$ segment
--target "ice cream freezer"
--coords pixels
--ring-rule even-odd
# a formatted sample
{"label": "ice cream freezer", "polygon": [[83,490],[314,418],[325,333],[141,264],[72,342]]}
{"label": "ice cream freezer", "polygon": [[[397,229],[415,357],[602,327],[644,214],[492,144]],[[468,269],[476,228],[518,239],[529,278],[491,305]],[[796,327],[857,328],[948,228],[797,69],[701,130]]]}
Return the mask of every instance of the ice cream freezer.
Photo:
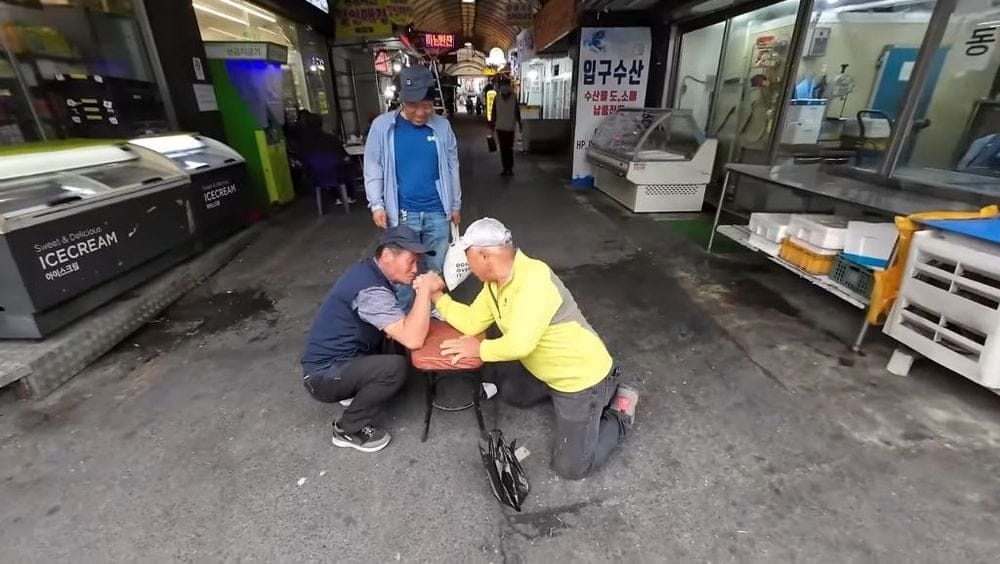
{"label": "ice cream freezer", "polygon": [[690,110],[670,109],[623,108],[603,120],[596,130],[587,152],[587,158],[594,166],[595,186],[633,212],[680,212],[701,210],[706,187],[710,183],[718,141],[708,138],[697,125]]}
{"label": "ice cream freezer", "polygon": [[131,140],[130,144],[151,150],[167,158],[192,178],[190,196],[192,216],[196,239],[203,244],[209,244],[229,235],[250,223],[253,219],[254,210],[253,189],[249,182],[244,159],[238,152],[221,142],[199,135],[176,134],[172,135],[138,138]]}
{"label": "ice cream freezer", "polygon": [[64,143],[0,152],[0,338],[36,338],[44,336],[169,267],[190,254],[192,231],[189,215],[190,177],[166,157],[141,147],[112,143],[69,146]]}

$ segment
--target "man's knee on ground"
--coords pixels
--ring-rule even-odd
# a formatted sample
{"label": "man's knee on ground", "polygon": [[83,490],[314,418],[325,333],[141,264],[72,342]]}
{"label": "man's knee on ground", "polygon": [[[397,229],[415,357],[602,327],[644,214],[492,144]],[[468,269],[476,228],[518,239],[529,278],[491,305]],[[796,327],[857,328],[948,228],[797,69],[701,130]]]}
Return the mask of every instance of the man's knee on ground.
{"label": "man's knee on ground", "polygon": [[590,475],[593,469],[592,464],[588,462],[567,460],[569,459],[556,456],[553,461],[553,469],[561,478],[569,480],[580,480]]}

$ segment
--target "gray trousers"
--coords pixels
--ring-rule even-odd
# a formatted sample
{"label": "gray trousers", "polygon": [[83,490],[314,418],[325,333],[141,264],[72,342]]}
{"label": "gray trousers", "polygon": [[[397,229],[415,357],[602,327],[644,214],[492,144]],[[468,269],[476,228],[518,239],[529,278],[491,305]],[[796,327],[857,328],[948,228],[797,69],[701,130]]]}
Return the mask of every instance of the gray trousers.
{"label": "gray trousers", "polygon": [[602,380],[593,386],[579,392],[567,393],[552,389],[529,373],[520,362],[492,365],[500,392],[500,397],[505,403],[519,407],[528,407],[542,402],[548,398],[552,400],[556,416],[555,434],[553,438],[553,468],[561,477],[574,480],[583,478],[600,468],[626,436],[631,426],[628,418],[608,408],[611,400],[615,395],[620,377],[620,370],[615,368]]}

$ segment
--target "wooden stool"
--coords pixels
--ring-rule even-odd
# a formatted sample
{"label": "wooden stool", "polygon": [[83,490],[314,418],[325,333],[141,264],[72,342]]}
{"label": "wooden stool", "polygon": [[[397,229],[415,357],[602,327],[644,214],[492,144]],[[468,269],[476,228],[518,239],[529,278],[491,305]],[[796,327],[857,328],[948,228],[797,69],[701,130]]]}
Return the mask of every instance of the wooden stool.
{"label": "wooden stool", "polygon": [[[426,408],[422,443],[427,441],[431,417],[434,408],[455,411],[474,408],[480,432],[485,434],[485,426],[480,404],[480,397],[482,393],[482,384],[481,369],[484,363],[478,358],[466,358],[452,366],[451,358],[440,355],[441,342],[461,337],[461,333],[443,321],[432,319],[425,343],[422,348],[411,352],[411,362],[414,369],[425,377],[426,389]],[[444,408],[435,404],[437,378],[445,375],[460,375],[475,376],[475,383],[472,401],[468,405],[458,408]],[[483,336],[479,334],[478,339],[482,340]]]}

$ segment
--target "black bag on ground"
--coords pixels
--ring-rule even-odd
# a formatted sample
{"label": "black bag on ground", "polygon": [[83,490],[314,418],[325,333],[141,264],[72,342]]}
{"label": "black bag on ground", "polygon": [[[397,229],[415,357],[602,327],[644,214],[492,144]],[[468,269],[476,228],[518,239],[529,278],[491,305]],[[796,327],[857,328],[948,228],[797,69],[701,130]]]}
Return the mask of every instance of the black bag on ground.
{"label": "black bag on ground", "polygon": [[495,139],[493,135],[488,135],[486,139],[488,146],[488,150],[492,153],[497,151],[497,144]]}
{"label": "black bag on ground", "polygon": [[511,507],[517,511],[521,511],[521,506],[530,490],[530,486],[526,475],[514,453],[516,446],[516,440],[506,443],[500,430],[495,429],[489,433],[487,439],[479,445],[479,449],[483,462],[487,470],[488,478],[494,495],[499,502]]}

